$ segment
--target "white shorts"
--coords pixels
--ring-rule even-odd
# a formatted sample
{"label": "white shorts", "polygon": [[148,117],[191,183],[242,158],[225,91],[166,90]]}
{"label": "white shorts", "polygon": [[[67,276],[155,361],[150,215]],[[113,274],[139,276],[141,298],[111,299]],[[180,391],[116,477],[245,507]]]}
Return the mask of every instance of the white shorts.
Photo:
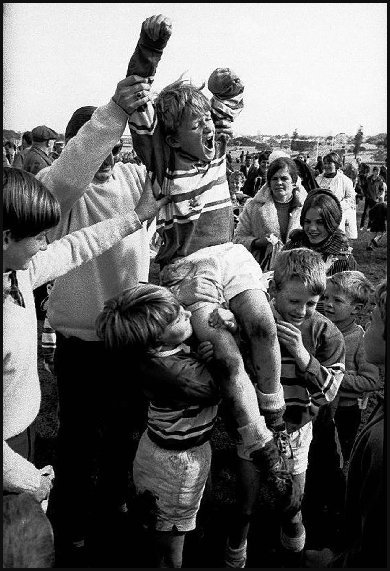
{"label": "white shorts", "polygon": [[[171,290],[185,305],[185,301],[180,294],[180,286],[183,281],[188,285],[196,277],[205,278],[210,284],[211,291],[215,296],[216,304],[223,305],[227,303],[238,294],[248,290],[267,290],[268,284],[264,278],[261,268],[252,255],[243,245],[228,243],[203,248],[183,258],[179,258],[163,268],[160,274],[160,283]],[[186,305],[187,309],[193,312],[209,303],[200,300],[194,303]]]}
{"label": "white shorts", "polygon": [[[302,427],[295,431],[289,434],[292,453],[292,457],[287,459],[289,469],[293,475],[301,474],[307,470],[309,449],[312,438],[312,420]],[[237,447],[237,455],[242,459],[251,461],[250,452],[246,452],[242,442],[238,442]]]}
{"label": "white shorts", "polygon": [[138,494],[148,491],[156,498],[156,520],[155,529],[159,531],[172,531],[175,525],[176,531],[187,532],[196,528],[196,518],[211,465],[211,447],[209,442],[183,451],[163,449],[154,443],[145,431],[140,440],[133,465],[133,480]]}

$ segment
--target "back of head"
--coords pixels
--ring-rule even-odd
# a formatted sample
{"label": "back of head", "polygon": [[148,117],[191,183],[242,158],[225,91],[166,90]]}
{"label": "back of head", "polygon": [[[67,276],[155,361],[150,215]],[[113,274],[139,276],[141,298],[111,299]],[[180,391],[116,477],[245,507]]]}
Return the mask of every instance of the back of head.
{"label": "back of head", "polygon": [[97,108],[93,106],[85,106],[76,110],[73,114],[67,125],[65,133],[65,140],[66,142],[71,138],[76,135],[78,131],[91,117],[93,113]]}
{"label": "back of head", "polygon": [[57,200],[51,193],[34,175],[21,169],[7,167],[3,167],[3,230],[9,230],[13,239],[18,240],[34,236],[57,225],[60,219],[60,206]]}
{"label": "back of head", "polygon": [[156,347],[159,343],[159,338],[166,326],[176,318],[180,309],[180,304],[173,294],[167,288],[151,284],[138,284],[140,285],[125,290],[120,294],[105,302],[103,310],[96,319],[96,330],[98,337],[104,341],[106,347],[111,350],[129,350],[137,354],[143,354]]}
{"label": "back of head", "polygon": [[174,134],[185,119],[195,116],[202,117],[211,111],[211,106],[209,101],[201,90],[205,86],[197,87],[185,80],[180,79],[166,87],[161,91],[156,99],[156,109],[159,120],[163,127],[165,134]]}
{"label": "back of head", "polygon": [[327,283],[330,283],[352,301],[352,303],[357,303],[362,304],[363,309],[368,304],[375,290],[373,285],[365,276],[362,272],[350,270],[336,273],[327,278]]}
{"label": "back of head", "polygon": [[321,255],[315,251],[305,248],[294,248],[294,249],[282,251],[277,254],[275,262],[273,279],[274,285],[277,290],[281,290],[286,283],[293,280],[301,281],[310,291],[314,295],[323,295],[326,288],[326,268]]}
{"label": "back of head", "polygon": [[287,168],[290,175],[294,184],[297,182],[298,173],[296,165],[293,160],[286,156],[287,157],[280,157],[273,160],[269,165],[267,172],[267,182],[269,186],[272,178],[277,171],[281,169]]}
{"label": "back of head", "polygon": [[26,147],[28,147],[32,145],[32,136],[31,131],[27,131],[23,133],[22,138],[22,142],[24,142]]}
{"label": "back of head", "polygon": [[3,497],[3,568],[49,568],[54,566],[54,540],[51,525],[39,502],[30,493],[8,494]]}
{"label": "back of head", "polygon": [[328,233],[333,234],[339,227],[342,217],[342,211],[340,203],[336,196],[332,192],[322,189],[315,189],[309,192],[302,207],[300,218],[300,223],[303,228],[305,218],[307,213],[311,209],[317,209],[322,218],[323,218],[325,227]]}

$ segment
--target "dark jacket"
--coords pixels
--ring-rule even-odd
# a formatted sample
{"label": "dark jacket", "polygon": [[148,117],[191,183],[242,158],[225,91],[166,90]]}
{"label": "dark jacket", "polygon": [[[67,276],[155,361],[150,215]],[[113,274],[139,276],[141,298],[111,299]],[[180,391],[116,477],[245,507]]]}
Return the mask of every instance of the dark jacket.
{"label": "dark jacket", "polygon": [[35,175],[41,170],[46,167],[52,164],[53,160],[48,156],[39,148],[35,146],[34,147],[34,143],[29,149],[24,158],[24,162],[23,169]]}

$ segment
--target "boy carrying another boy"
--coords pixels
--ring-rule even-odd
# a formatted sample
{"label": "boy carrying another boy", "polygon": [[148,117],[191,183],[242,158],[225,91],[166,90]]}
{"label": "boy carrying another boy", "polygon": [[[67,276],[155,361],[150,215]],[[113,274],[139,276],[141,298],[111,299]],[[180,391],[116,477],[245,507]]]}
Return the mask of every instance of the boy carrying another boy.
{"label": "boy carrying another boy", "polygon": [[[181,568],[185,533],[195,528],[197,514],[210,468],[211,456],[210,437],[215,423],[220,395],[219,387],[215,379],[220,375],[222,383],[227,382],[226,376],[222,375],[211,365],[206,365],[201,359],[209,361],[213,353],[212,343],[206,341],[200,344],[196,354],[184,343],[192,336],[191,312],[184,309],[169,289],[151,284],[140,284],[107,301],[96,323],[98,336],[104,341],[108,349],[125,353],[142,382],[144,392],[149,401],[147,428],[140,440],[133,466],[133,477],[137,493],[146,500],[152,498],[149,508],[144,505],[143,515],[152,527],[158,558],[158,567]],[[230,311],[224,309],[224,319],[219,315],[220,326],[236,329],[234,317]],[[235,388],[227,386],[227,392]]]}
{"label": "boy carrying another boy", "polygon": [[[273,278],[270,285],[271,305],[275,320],[281,349],[282,365],[281,381],[283,386],[286,405],[284,417],[291,444],[290,467],[302,500],[304,490],[309,448],[312,437],[312,402],[317,406],[333,401],[337,393],[344,373],[345,349],[342,334],[328,319],[316,311],[316,305],[326,288],[326,269],[320,254],[305,248],[299,248],[278,253]],[[291,510],[282,514],[281,529],[281,543],[285,558],[302,552],[305,542],[305,531],[300,510],[295,512]],[[243,526],[238,518],[229,538],[225,561],[228,566],[244,567],[246,554],[246,539],[250,524]],[[243,503],[246,508],[246,514],[250,515],[258,493],[258,484],[252,463],[243,460],[241,470],[248,483],[244,490],[250,492]],[[237,549],[242,548],[241,559],[237,556],[235,565],[229,564],[229,546]]]}
{"label": "boy carrying another boy", "polygon": [[[198,340],[212,342],[216,359],[224,364],[228,375],[236,389],[230,404],[248,455],[262,448],[263,454],[257,453],[257,461],[273,473],[280,484],[284,477],[288,483],[284,490],[291,489],[291,480],[283,469],[283,458],[272,440],[273,432],[281,450],[286,436],[282,419],[284,408],[283,390],[280,383],[280,354],[274,321],[267,301],[261,269],[246,249],[232,243],[233,227],[233,213],[226,173],[226,136],[230,131],[230,124],[243,107],[243,86],[240,80],[231,70],[218,68],[210,76],[208,86],[213,95],[211,104],[198,87],[180,80],[162,90],[154,103],[148,102],[143,111],[130,115],[129,122],[135,150],[150,172],[153,182],[159,185],[162,195],[169,196],[170,201],[158,217],[157,227],[162,236],[162,244],[155,260],[161,265],[160,282],[171,290],[185,307],[192,312],[191,322]],[[171,22],[160,14],[150,17],[143,23],[140,38],[129,64],[127,74],[152,79],[163,51],[171,34]],[[249,378],[237,345],[230,331],[225,328],[213,328],[209,322],[211,313],[218,307],[226,307],[227,303],[250,341],[252,361],[257,383],[256,392]],[[260,416],[255,392],[264,417]]]}
{"label": "boy carrying another boy", "polygon": [[345,373],[337,396],[332,405],[335,411],[334,418],[340,442],[344,462],[348,462],[361,420],[362,409],[366,408],[368,395],[364,394],[380,389],[381,385],[378,368],[373,364],[367,362],[364,347],[364,329],[356,323],[356,317],[368,304],[374,291],[374,287],[360,271],[343,271],[327,278],[327,286],[324,298],[325,315],[334,323],[344,336],[346,353],[345,362]]}

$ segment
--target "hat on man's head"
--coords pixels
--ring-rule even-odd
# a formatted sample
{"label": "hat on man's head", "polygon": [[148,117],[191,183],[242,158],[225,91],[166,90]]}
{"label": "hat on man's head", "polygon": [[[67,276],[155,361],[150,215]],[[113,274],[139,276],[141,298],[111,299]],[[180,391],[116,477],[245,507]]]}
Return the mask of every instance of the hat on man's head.
{"label": "hat on man's head", "polygon": [[93,113],[97,108],[93,106],[85,106],[76,110],[73,114],[67,125],[65,133],[65,139],[66,141],[76,135],[78,131],[91,117]]}
{"label": "hat on man's head", "polygon": [[268,158],[269,163],[279,158],[281,158],[285,157],[290,158],[290,156],[285,152],[281,150],[274,150],[276,151],[272,151]]}
{"label": "hat on man's head", "polygon": [[44,125],[43,125],[33,128],[31,132],[32,140],[36,142],[41,142],[49,140],[54,140],[58,138],[58,134],[55,131]]}

